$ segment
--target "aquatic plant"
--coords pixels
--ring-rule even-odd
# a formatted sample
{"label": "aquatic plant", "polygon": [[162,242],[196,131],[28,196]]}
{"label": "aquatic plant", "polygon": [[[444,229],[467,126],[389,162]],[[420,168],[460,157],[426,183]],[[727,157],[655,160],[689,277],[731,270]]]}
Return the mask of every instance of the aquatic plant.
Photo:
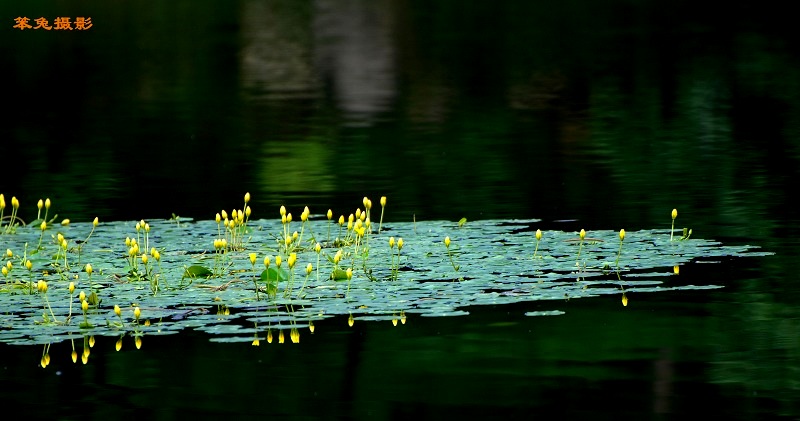
{"label": "aquatic plant", "polygon": [[[339,236],[326,242],[315,241],[314,234],[334,223],[332,210],[323,218],[315,218],[304,208],[298,232],[292,229],[291,213],[281,207],[281,220],[252,220],[247,193],[243,210],[217,212],[212,220],[138,221],[135,233],[126,222],[103,222],[103,229],[95,230],[97,220],[61,226],[34,256],[27,252],[26,243],[36,244],[42,227],[19,225],[13,233],[0,237],[0,249],[6,248],[7,263],[0,265],[0,321],[2,342],[47,344],[72,339],[75,334],[114,336],[116,349],[129,334],[140,347],[143,336],[169,334],[191,328],[212,334],[215,341],[260,342],[257,327],[267,325],[267,344],[276,329],[281,338],[287,329],[293,343],[299,342],[299,329],[329,317],[346,316],[349,324],[357,320],[406,321],[406,315],[463,316],[471,306],[569,299],[622,293],[626,305],[629,294],[680,289],[717,288],[721,286],[667,284],[663,277],[679,265],[724,255],[743,256],[767,255],[751,246],[726,246],[712,241],[687,238],[666,249],[665,230],[593,231],[592,236],[549,230],[546,244],[540,229],[535,231],[535,269],[519,263],[529,260],[531,233],[538,220],[483,220],[469,222],[425,221],[380,224],[376,233],[371,228],[371,203],[367,197],[347,220],[346,236],[344,215],[339,216]],[[86,291],[77,294],[82,316],[77,322],[71,318],[76,285]],[[71,247],[69,238],[92,238],[92,250]],[[625,277],[619,274],[622,247],[637,258],[625,260]],[[583,281],[578,285],[571,281],[577,264]],[[449,263],[435,250],[444,243]],[[262,254],[264,267],[260,274],[254,267]],[[451,278],[454,269],[462,282],[440,282]],[[294,276],[304,276],[300,289],[295,288]],[[302,264],[305,274],[295,274],[295,265]],[[265,307],[260,292],[266,292],[270,302]],[[75,266],[75,256],[83,256],[85,262]],[[124,251],[120,253],[121,239],[127,236]],[[552,315],[561,313],[528,312],[532,315]],[[166,282],[172,276],[182,279],[179,283]],[[457,241],[450,236],[461,225]],[[416,246],[404,248],[405,238]],[[617,274],[608,273],[613,261]],[[320,276],[318,272],[330,270],[330,276]],[[88,360],[88,344],[81,359]],[[154,323],[141,317],[145,311]],[[279,286],[285,294],[276,297]]]}
{"label": "aquatic plant", "polygon": [[460,266],[456,264],[453,258],[452,252],[450,248],[451,242],[450,236],[446,236],[443,242],[444,244],[453,269],[454,269],[457,273],[460,268]]}

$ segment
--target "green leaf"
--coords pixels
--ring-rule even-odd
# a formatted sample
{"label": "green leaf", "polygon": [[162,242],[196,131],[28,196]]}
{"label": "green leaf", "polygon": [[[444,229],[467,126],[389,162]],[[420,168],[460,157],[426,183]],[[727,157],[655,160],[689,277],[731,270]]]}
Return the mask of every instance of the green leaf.
{"label": "green leaf", "polygon": [[347,274],[345,270],[337,269],[331,273],[331,274],[330,278],[335,281],[346,281],[347,279]]}
{"label": "green leaf", "polygon": [[186,268],[183,278],[188,277],[192,278],[203,277],[207,278],[212,276],[214,274],[208,268],[198,265],[193,265]]}
{"label": "green leaf", "polygon": [[458,227],[461,228],[466,224],[467,220],[467,218],[465,217],[463,218],[461,218],[458,223]]}
{"label": "green leaf", "polygon": [[269,267],[262,272],[260,277],[261,281],[269,285],[275,283],[283,281],[288,281],[289,277],[288,273],[285,269],[281,268]]}

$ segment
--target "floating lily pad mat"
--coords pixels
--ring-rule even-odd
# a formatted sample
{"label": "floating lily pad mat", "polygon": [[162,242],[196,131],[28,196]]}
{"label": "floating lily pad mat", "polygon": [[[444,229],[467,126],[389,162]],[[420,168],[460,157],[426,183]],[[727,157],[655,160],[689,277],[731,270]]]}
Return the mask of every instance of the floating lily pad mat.
{"label": "floating lily pad mat", "polygon": [[[582,242],[575,232],[545,231],[536,249],[536,220],[488,220],[469,222],[463,226],[447,221],[384,224],[379,234],[374,221],[362,238],[324,217],[283,225],[280,221],[256,220],[228,229],[214,221],[147,221],[149,231],[135,229],[136,222],[100,223],[89,238],[93,224],[52,225],[43,233],[39,227],[18,227],[15,234],[0,234],[0,250],[11,250],[4,254],[7,274],[0,279],[0,342],[19,344],[55,343],[84,335],[146,335],[171,334],[188,329],[203,331],[225,343],[263,337],[265,332],[312,327],[314,321],[341,315],[355,322],[402,320],[411,316],[444,317],[467,315],[469,306],[583,298],[632,291],[642,292],[721,288],[717,285],[683,285],[673,268],[694,261],[716,261],[725,257],[769,255],[754,246],[727,246],[711,240],[673,238],[666,229],[628,232],[621,247],[617,231],[591,231]],[[557,315],[562,311],[535,311],[524,313],[530,316]],[[84,313],[78,293],[84,292],[88,308]],[[352,269],[352,279],[346,280],[347,268]],[[447,248],[443,241],[447,235],[452,240]],[[264,257],[269,257],[269,270],[265,270]],[[398,251],[399,238],[403,238],[403,248]],[[46,292],[39,281],[47,282]],[[334,261],[341,250],[338,266]],[[276,255],[282,258],[278,269]],[[93,266],[89,276],[86,264]]]}

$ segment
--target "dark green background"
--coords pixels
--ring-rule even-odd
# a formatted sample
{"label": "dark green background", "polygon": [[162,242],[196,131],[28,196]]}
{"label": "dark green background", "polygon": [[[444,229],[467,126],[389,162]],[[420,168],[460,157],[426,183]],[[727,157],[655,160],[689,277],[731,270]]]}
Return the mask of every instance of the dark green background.
{"label": "dark green background", "polygon": [[[364,197],[388,196],[387,219],[543,218],[542,229],[668,228],[670,209],[679,208],[678,225],[693,227],[695,236],[763,247],[777,256],[687,266],[680,275],[685,283],[726,285],[723,290],[637,295],[625,309],[615,297],[470,310],[471,316],[443,319],[411,319],[405,327],[368,322],[349,329],[344,319],[320,323],[314,336],[304,332],[300,346],[211,344],[201,335],[147,339],[142,351],[113,352],[113,341],[100,339],[89,366],[71,366],[68,344],[53,345],[51,367],[37,370],[40,349],[0,345],[2,403],[37,400],[32,416],[73,418],[154,417],[266,414],[317,417],[397,418],[471,415],[529,417],[545,414],[599,418],[657,418],[701,412],[726,418],[761,419],[773,415],[800,417],[796,396],[800,388],[799,290],[794,279],[798,250],[798,211],[790,204],[797,180],[800,151],[800,64],[792,14],[770,3],[661,1],[284,1],[2,2],[0,48],[5,101],[0,128],[0,193],[21,199],[23,219],[34,219],[36,199],[50,196],[56,212],[75,221],[166,218],[173,214],[207,220],[222,208],[240,207],[244,192],[251,191],[255,218],[273,218],[282,203],[298,214],[305,204],[315,213],[352,213]],[[89,31],[13,30],[16,17],[91,17],[94,25]],[[526,310],[566,310],[566,315],[537,318],[521,316]]]}

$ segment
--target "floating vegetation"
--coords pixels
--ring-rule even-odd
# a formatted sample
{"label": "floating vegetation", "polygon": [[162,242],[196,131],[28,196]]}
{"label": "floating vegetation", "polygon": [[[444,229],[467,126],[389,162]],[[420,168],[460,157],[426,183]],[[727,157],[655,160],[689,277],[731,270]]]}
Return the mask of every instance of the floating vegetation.
{"label": "floating vegetation", "polygon": [[[13,214],[2,219],[0,249],[6,249],[0,288],[0,343],[46,345],[42,365],[49,364],[49,344],[73,340],[73,360],[77,362],[74,339],[98,336],[117,337],[117,350],[128,335],[139,349],[143,336],[173,334],[188,329],[206,332],[217,342],[272,343],[273,330],[282,344],[287,330],[292,343],[300,342],[300,329],[314,330],[314,321],[340,316],[350,323],[372,321],[406,322],[407,315],[438,317],[467,315],[470,306],[619,295],[627,306],[629,293],[721,288],[717,285],[683,285],[671,282],[678,273],[678,267],[690,262],[716,260],[728,256],[761,256],[770,254],[751,246],[727,246],[711,240],[674,238],[671,230],[566,232],[537,230],[537,220],[419,221],[404,223],[382,223],[387,199],[381,198],[381,219],[377,228],[370,222],[371,200],[364,198],[364,209],[338,219],[338,229],[332,211],[314,217],[306,207],[297,222],[283,206],[276,220],[252,220],[248,193],[242,210],[222,211],[209,220],[120,221],[55,224],[44,221],[24,226],[15,213],[19,203],[13,198]],[[531,311],[525,316],[556,316],[564,311]],[[82,361],[88,360],[90,347],[85,346]],[[45,203],[45,219],[51,204]]]}

